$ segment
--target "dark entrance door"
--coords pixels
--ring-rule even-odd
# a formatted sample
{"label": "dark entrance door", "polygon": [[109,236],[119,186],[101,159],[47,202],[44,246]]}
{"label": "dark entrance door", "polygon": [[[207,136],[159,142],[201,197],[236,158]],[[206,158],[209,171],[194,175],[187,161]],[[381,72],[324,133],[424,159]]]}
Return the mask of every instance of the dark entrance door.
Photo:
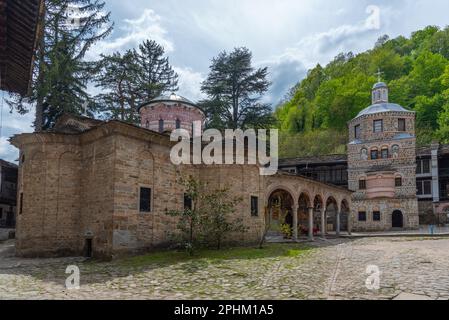
{"label": "dark entrance door", "polygon": [[92,244],[92,239],[86,239],[85,248],[85,257],[90,258],[92,258],[93,251]]}
{"label": "dark entrance door", "polygon": [[392,217],[392,227],[395,228],[403,228],[403,215],[401,211],[397,210],[398,211],[394,211]]}

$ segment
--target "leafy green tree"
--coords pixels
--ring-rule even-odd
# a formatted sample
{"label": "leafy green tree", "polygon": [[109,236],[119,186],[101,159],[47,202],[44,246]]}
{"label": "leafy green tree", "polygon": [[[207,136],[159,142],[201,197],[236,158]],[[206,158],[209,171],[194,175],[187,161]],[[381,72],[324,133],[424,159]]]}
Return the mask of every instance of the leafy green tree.
{"label": "leafy green tree", "polygon": [[[31,94],[25,97],[13,96],[9,103],[11,107],[16,109],[19,113],[24,114],[30,111],[30,106],[36,106],[36,117],[34,125],[36,132],[53,126],[57,117],[64,112],[70,112],[80,114],[86,112],[91,116],[96,112],[91,104],[86,88],[88,83],[92,76],[92,64],[84,60],[86,52],[97,42],[109,35],[113,27],[110,23],[110,13],[104,13],[105,3],[97,0],[44,0],[44,9],[40,19],[41,35],[36,52]],[[71,10],[79,11],[80,17],[71,17]]]}
{"label": "leafy green tree", "polygon": [[210,244],[215,246],[217,250],[221,249],[223,241],[229,236],[235,233],[244,233],[247,229],[243,223],[243,218],[237,218],[233,219],[232,216],[236,210],[236,206],[243,200],[238,197],[232,197],[228,189],[224,188],[208,192],[202,197],[202,212],[201,227],[203,231],[204,239]]}
{"label": "leafy green tree", "polygon": [[175,210],[167,211],[167,215],[179,218],[177,226],[179,233],[179,240],[190,255],[193,255],[195,249],[201,241],[201,220],[202,216],[199,205],[201,198],[201,183],[191,176],[187,179],[181,178],[179,182],[185,189],[185,195],[191,202],[191,207],[186,207],[181,210]]}
{"label": "leafy green tree", "polygon": [[201,89],[207,96],[207,100],[200,102],[207,115],[208,119],[208,127],[214,125],[216,129],[241,129],[266,127],[273,124],[272,111],[270,105],[261,102],[262,95],[268,91],[270,83],[267,79],[268,72],[267,68],[262,68],[255,70],[252,64],[252,53],[246,48],[236,48],[232,53],[223,52],[213,59],[210,68],[210,72],[207,78],[202,84]]}
{"label": "leafy green tree", "polygon": [[[445,137],[445,124],[447,120],[447,110],[449,83],[449,62],[448,58],[449,46],[449,28],[441,30],[433,25],[413,33],[410,38],[401,36],[391,40],[386,36],[380,38],[372,49],[356,55],[349,53],[342,53],[324,67],[318,66],[310,71],[305,79],[295,85],[287,100],[276,108],[275,115],[278,127],[281,131],[281,153],[289,156],[315,154],[319,152],[327,153],[331,150],[342,150],[343,142],[339,142],[335,148],[325,139],[335,140],[333,133],[346,131],[347,123],[360,111],[370,105],[371,99],[370,95],[372,86],[377,80],[374,75],[380,67],[382,71],[382,79],[390,86],[390,101],[417,112],[417,139],[420,144],[427,143],[436,138]],[[308,143],[308,139],[317,139],[325,147],[320,148]],[[301,148],[295,147],[295,142],[301,144]]]}

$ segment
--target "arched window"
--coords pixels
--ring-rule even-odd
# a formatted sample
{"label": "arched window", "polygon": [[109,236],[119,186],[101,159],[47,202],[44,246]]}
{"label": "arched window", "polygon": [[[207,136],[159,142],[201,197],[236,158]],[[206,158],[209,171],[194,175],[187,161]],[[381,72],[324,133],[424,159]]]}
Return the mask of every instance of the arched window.
{"label": "arched window", "polygon": [[381,155],[382,159],[388,159],[389,157],[389,151],[388,147],[383,147],[381,151]]}
{"label": "arched window", "polygon": [[176,121],[176,129],[180,129],[181,127],[181,122],[178,118]]}
{"label": "arched window", "polygon": [[145,125],[146,129],[149,129],[150,125],[150,122],[147,120]]}
{"label": "arched window", "polygon": [[379,157],[379,153],[377,148],[373,148],[372,150],[371,148],[371,160],[377,160]]}
{"label": "arched window", "polygon": [[161,119],[159,121],[159,132],[162,133],[164,132],[164,121],[165,120]]}

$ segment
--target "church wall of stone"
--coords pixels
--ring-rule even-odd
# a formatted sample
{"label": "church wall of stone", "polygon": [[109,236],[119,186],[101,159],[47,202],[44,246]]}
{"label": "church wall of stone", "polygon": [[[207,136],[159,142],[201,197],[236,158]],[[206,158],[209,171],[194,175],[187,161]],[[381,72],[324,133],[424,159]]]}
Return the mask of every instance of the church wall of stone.
{"label": "church wall of stone", "polygon": [[[349,137],[351,142],[348,146],[348,189],[354,192],[352,198],[351,216],[353,231],[385,231],[393,229],[393,212],[398,210],[403,214],[403,229],[417,229],[419,225],[419,209],[416,194],[416,147],[415,124],[415,113],[407,111],[398,105],[390,104],[386,101],[376,101],[376,92],[380,90],[388,90],[385,84],[379,83],[373,88],[373,105],[364,110],[359,116],[349,122]],[[382,130],[375,132],[374,123],[378,120],[382,120]],[[399,119],[405,119],[405,132],[399,129]],[[373,221],[373,212],[380,212],[381,216],[380,221]],[[360,221],[358,213],[366,213],[367,221]],[[371,154],[376,149],[378,153],[378,159],[371,159]],[[381,150],[387,150],[388,154],[384,159]],[[401,186],[396,185],[396,178],[401,178]],[[356,135],[356,125],[360,128],[358,137]]]}
{"label": "church wall of stone", "polygon": [[78,230],[81,208],[79,198],[81,187],[80,175],[81,165],[80,150],[76,139],[64,138],[57,143],[29,143],[21,151],[21,164],[19,168],[19,183],[18,194],[19,209],[17,217],[16,244],[17,252],[23,256],[33,256],[37,255],[46,256],[54,254],[61,255],[78,254],[81,245],[78,238]]}
{"label": "church wall of stone", "polygon": [[[170,162],[170,147],[123,136],[116,136],[116,160],[114,172],[115,177],[114,192],[114,207],[113,228],[114,240],[113,248],[115,255],[132,250],[139,251],[167,245],[172,234],[176,232],[177,219],[166,214],[169,210],[182,210],[184,205],[184,191],[179,181],[181,177],[198,176],[198,170],[191,166],[176,167]],[[141,187],[152,189],[151,212],[145,213],[139,211],[139,196]]]}
{"label": "church wall of stone", "polygon": [[[414,230],[419,228],[418,205],[417,201],[414,199],[377,199],[375,200],[353,200],[351,210],[352,230],[356,232],[372,232],[388,230],[392,230],[392,220],[393,212],[397,210],[401,211],[403,213],[404,221],[403,220],[405,230]],[[358,220],[358,216],[359,212],[366,212],[367,221],[362,222]],[[374,221],[373,216],[373,211],[379,211],[381,214],[381,221]]]}
{"label": "church wall of stone", "polygon": [[[237,206],[232,219],[241,218],[247,230],[243,233],[238,233],[231,235],[226,240],[232,243],[255,243],[259,242],[263,234],[264,224],[264,207],[266,202],[264,184],[264,176],[261,177],[258,166],[242,165],[225,165],[221,166],[202,166],[200,170],[200,180],[209,190],[222,189],[228,189],[230,196],[240,198],[240,202]],[[258,197],[259,203],[257,216],[251,216],[251,196]]]}
{"label": "church wall of stone", "polygon": [[82,254],[84,254],[86,249],[86,241],[91,237],[92,243],[93,257],[108,258],[112,255],[112,218],[114,210],[113,204],[114,198],[114,174],[115,154],[114,150],[116,145],[114,137],[110,135],[97,138],[89,136],[89,141],[84,142],[82,148],[83,152],[81,177],[82,181],[81,197],[82,205],[82,213],[79,234],[82,245]]}

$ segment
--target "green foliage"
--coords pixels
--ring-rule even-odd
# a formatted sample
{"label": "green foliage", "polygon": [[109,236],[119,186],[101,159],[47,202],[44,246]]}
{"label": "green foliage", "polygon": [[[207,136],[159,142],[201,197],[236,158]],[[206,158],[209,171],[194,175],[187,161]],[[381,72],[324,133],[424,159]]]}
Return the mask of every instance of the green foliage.
{"label": "green foliage", "polygon": [[292,133],[281,132],[280,137],[280,158],[287,158],[304,157],[321,155],[340,154],[346,153],[347,136],[348,136],[347,130],[323,129],[315,129],[317,130],[300,133]]}
{"label": "green foliage", "polygon": [[255,69],[252,65],[252,53],[246,48],[236,48],[230,53],[224,51],[214,58],[210,67],[210,72],[206,80],[202,83],[201,90],[207,95],[207,99],[200,103],[206,113],[208,121],[207,126],[211,128],[220,129],[236,129],[263,128],[274,124],[270,105],[265,104],[260,101],[263,94],[267,92],[270,82],[267,80],[268,72],[267,68]]}
{"label": "green foliage", "polygon": [[167,215],[173,216],[179,218],[177,227],[179,240],[190,255],[193,255],[195,250],[202,245],[211,246],[215,246],[218,250],[221,249],[222,243],[226,236],[235,233],[241,233],[247,230],[241,218],[231,219],[231,215],[235,213],[236,207],[242,200],[241,198],[233,197],[229,194],[229,190],[225,188],[223,189],[211,190],[207,186],[202,184],[191,176],[187,179],[181,178],[179,183],[184,187],[186,197],[192,200],[192,208],[185,208],[182,210],[176,210],[168,211]]}
{"label": "green foliage", "polygon": [[167,212],[167,215],[179,218],[177,228],[180,233],[175,236],[178,236],[181,243],[189,254],[193,256],[195,247],[202,241],[200,240],[201,212],[199,207],[200,197],[200,183],[191,176],[187,179],[181,178],[179,182],[185,189],[185,196],[189,198],[192,202],[192,208],[184,208],[181,210],[172,210]]}
{"label": "green foliage", "polygon": [[276,109],[275,114],[281,134],[281,156],[292,157],[334,153],[344,150],[344,146],[347,142],[346,132],[347,123],[371,103],[371,89],[376,80],[375,74],[379,67],[383,71],[382,80],[388,82],[390,89],[390,101],[417,112],[417,124],[418,144],[427,143],[437,138],[449,142],[449,93],[449,27],[441,30],[433,25],[412,34],[410,38],[400,37],[390,40],[387,35],[380,38],[373,49],[356,55],[351,53],[339,55],[325,67],[318,65],[308,73],[307,77],[293,88],[288,99]]}
{"label": "green foliage", "polygon": [[[35,131],[51,128],[54,124],[57,117],[65,112],[81,114],[87,111],[87,115],[92,116],[97,112],[88,94],[86,87],[93,75],[93,65],[84,59],[86,53],[92,45],[108,36],[111,32],[113,27],[110,23],[110,13],[104,11],[105,3],[98,0],[44,0],[44,11],[40,18],[41,37],[37,47],[31,93],[28,97],[14,96],[9,103],[12,108],[16,109],[19,113],[24,114],[30,111],[30,106],[36,106]],[[81,15],[78,24],[68,24],[68,14],[73,7],[77,7]]]}
{"label": "green foliage", "polygon": [[231,216],[235,211],[236,206],[243,200],[237,197],[231,197],[228,189],[220,189],[209,193],[205,193],[202,199],[202,206],[201,210],[202,214],[201,221],[201,225],[204,238],[207,242],[214,246],[219,250],[221,247],[223,241],[227,235],[237,232],[244,233],[247,229],[243,223],[243,219],[239,218],[232,220]]}
{"label": "green foliage", "polygon": [[117,119],[131,123],[139,124],[139,117],[137,113],[138,106],[155,98],[165,92],[173,92],[177,90],[178,76],[174,71],[167,58],[163,47],[151,40],[146,40],[140,45],[138,49],[129,50],[123,55],[118,52],[108,56],[103,55],[97,65],[98,71],[95,80],[96,86],[101,88],[103,93],[97,95],[96,100],[98,107],[98,111],[102,112],[102,117],[106,119]]}
{"label": "green foliage", "polygon": [[286,224],[282,224],[281,227],[281,232],[283,236],[287,239],[291,239],[292,237],[293,231],[290,225]]}

